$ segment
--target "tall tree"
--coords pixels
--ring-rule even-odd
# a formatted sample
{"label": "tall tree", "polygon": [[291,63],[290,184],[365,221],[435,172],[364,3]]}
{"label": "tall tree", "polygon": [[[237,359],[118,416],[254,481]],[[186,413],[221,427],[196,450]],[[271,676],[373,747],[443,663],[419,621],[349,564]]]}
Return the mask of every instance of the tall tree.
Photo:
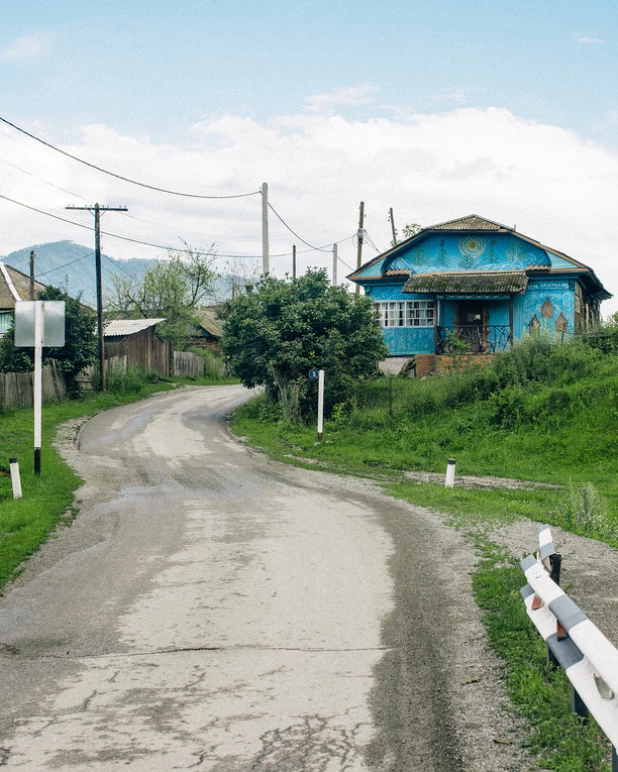
{"label": "tall tree", "polygon": [[207,300],[213,300],[215,296],[215,285],[218,275],[215,266],[216,254],[212,246],[206,250],[198,250],[185,243],[184,255],[170,252],[168,260],[160,260],[146,270],[141,280],[126,276],[111,276],[112,292],[106,297],[106,312],[108,316],[128,318],[165,318],[164,322],[157,326],[157,334],[160,339],[171,342],[177,347],[182,346],[191,326],[199,321],[195,310]]}

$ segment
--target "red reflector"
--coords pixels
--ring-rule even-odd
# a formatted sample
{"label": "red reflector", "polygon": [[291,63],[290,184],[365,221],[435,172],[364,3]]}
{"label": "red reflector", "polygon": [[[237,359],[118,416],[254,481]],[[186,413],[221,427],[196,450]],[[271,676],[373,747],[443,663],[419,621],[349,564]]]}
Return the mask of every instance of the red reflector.
{"label": "red reflector", "polygon": [[532,601],[531,608],[533,610],[537,610],[543,606],[543,602],[541,598],[536,594],[535,594]]}
{"label": "red reflector", "polygon": [[563,626],[558,622],[557,623],[557,638],[558,640],[562,640],[568,638],[568,634]]}

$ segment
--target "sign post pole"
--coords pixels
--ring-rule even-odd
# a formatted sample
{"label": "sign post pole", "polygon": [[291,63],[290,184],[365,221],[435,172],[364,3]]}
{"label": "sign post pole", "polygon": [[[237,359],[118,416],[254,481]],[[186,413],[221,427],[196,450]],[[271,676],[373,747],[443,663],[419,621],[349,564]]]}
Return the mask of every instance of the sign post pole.
{"label": "sign post pole", "polygon": [[318,376],[318,440],[322,440],[323,428],[323,413],[324,391],[324,370],[320,369]]}
{"label": "sign post pole", "polygon": [[42,417],[42,360],[44,309],[44,301],[35,301],[34,347],[34,353],[35,357],[34,366],[34,471],[35,475],[40,475],[41,471],[41,437],[42,429],[41,425]]}

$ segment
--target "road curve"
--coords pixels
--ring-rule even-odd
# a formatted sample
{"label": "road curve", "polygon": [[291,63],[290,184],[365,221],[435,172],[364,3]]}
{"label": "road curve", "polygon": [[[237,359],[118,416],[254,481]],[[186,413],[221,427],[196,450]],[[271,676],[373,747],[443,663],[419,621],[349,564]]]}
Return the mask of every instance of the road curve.
{"label": "road curve", "polygon": [[500,709],[503,699],[468,583],[473,553],[461,537],[432,516],[386,497],[370,483],[280,465],[240,445],[226,431],[224,416],[249,396],[240,386],[184,389],[103,413],[86,424],[68,458],[83,478],[79,518],[46,544],[0,603],[0,766],[9,770],[109,772],[122,769],[150,772],[193,769],[214,772],[315,772],[427,770],[521,770],[527,768],[511,742],[513,725]]}

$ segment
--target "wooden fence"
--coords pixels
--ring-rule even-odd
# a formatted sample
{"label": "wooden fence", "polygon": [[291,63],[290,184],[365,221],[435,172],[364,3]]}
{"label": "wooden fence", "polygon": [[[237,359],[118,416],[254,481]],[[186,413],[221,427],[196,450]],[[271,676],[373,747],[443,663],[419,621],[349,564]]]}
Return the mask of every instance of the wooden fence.
{"label": "wooden fence", "polygon": [[191,352],[183,352],[173,351],[173,373],[175,376],[192,378],[205,376],[210,377],[224,378],[228,376],[228,371],[227,364],[221,357],[205,352],[203,356],[197,355]]}
{"label": "wooden fence", "polygon": [[[33,406],[33,372],[28,373],[0,373],[0,409],[13,409]],[[64,375],[56,363],[52,362],[42,368],[42,399],[44,404],[64,398],[67,390]]]}

